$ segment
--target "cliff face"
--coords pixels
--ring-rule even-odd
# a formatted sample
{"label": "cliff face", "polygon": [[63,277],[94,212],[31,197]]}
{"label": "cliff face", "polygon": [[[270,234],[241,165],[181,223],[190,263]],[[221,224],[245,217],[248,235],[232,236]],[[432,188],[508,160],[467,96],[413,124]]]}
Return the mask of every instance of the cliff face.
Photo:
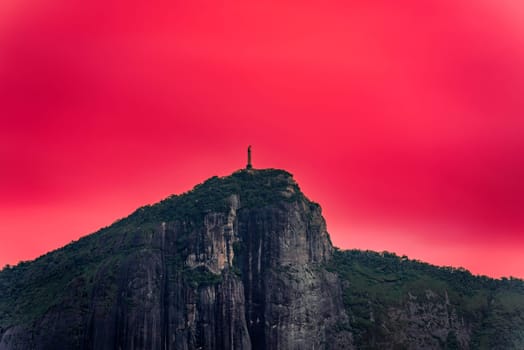
{"label": "cliff face", "polygon": [[[261,171],[251,170],[236,173],[227,179],[213,178],[186,195],[170,198],[155,206],[142,208],[130,217],[58,251],[5,273],[17,274],[18,278],[11,277],[12,286],[0,296],[11,299],[15,306],[11,311],[5,306],[1,315],[0,349],[313,349],[352,349],[352,339],[348,327],[348,319],[343,307],[340,283],[334,273],[326,271],[323,266],[331,257],[332,249],[319,206],[307,200],[288,173],[274,170]],[[30,295],[6,296],[27,287],[37,289],[25,305],[16,302]],[[15,285],[19,280],[26,280],[31,286]],[[38,292],[40,288],[48,289],[49,297]]]}
{"label": "cliff face", "polygon": [[524,349],[524,284],[522,280],[510,279],[495,280],[485,277],[472,276],[467,270],[447,267],[438,267],[401,257],[391,253],[378,253],[367,251],[335,251],[327,269],[337,272],[342,282],[345,308],[350,319],[350,327],[353,333],[355,347],[362,348],[391,350],[398,349],[490,349]]}
{"label": "cliff face", "polygon": [[270,169],[239,171],[227,177],[210,179],[186,194],[170,197],[159,203],[141,208],[127,218],[54,252],[0,271],[0,350],[29,349],[239,349],[524,349],[524,282],[515,279],[499,280],[473,276],[463,269],[440,268],[387,253],[338,250],[331,245],[320,207],[305,197],[289,173]]}

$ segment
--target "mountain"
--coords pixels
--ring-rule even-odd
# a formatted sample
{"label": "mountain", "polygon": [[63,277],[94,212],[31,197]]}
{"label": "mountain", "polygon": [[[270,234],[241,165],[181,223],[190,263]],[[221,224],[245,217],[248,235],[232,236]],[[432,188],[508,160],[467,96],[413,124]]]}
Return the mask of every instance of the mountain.
{"label": "mountain", "polygon": [[319,205],[308,199],[287,171],[245,169],[223,178],[214,177],[184,194],[170,197],[154,205],[142,207],[126,218],[36,260],[5,268],[0,273],[0,350],[29,349],[393,349],[524,349],[524,282],[516,279],[496,280],[474,276],[462,269],[440,268],[387,253],[338,250],[332,246]]}

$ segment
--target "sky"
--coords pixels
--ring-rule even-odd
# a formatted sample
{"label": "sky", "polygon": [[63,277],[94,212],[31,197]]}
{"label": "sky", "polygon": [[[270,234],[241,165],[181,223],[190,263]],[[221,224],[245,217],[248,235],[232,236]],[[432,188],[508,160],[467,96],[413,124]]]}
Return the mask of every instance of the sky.
{"label": "sky", "polygon": [[213,175],[225,176],[245,166],[247,145],[252,145],[254,168],[284,168],[292,173],[308,197],[321,204],[333,242],[337,247],[388,251],[435,264],[467,268],[477,275],[524,277],[524,7],[521,0],[461,0],[282,1],[35,0],[0,1],[0,266],[38,257],[126,216],[139,207],[188,190]]}

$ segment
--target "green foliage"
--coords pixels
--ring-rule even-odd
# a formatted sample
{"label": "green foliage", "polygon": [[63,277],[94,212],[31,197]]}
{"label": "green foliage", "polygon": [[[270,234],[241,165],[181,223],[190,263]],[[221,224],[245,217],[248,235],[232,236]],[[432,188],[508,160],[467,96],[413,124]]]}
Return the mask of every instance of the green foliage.
{"label": "green foliage", "polygon": [[67,292],[70,285],[82,286],[78,298],[87,298],[89,285],[93,281],[92,274],[98,262],[89,255],[89,251],[82,249],[86,240],[67,246],[51,254],[47,254],[32,262],[23,262],[14,267],[4,270],[0,274],[0,327],[5,327],[16,322],[29,323],[42,315],[59,301]]}
{"label": "green foliage", "polygon": [[[161,230],[163,223],[177,227],[175,241],[175,254],[165,255],[165,262],[172,270],[180,272],[185,280],[194,285],[200,286],[218,283],[222,277],[206,270],[185,268],[184,263],[192,247],[193,237],[202,227],[203,220],[208,213],[215,212],[227,214],[231,205],[231,195],[238,196],[241,208],[261,207],[276,203],[292,202],[304,198],[298,186],[292,179],[290,174],[281,170],[268,169],[264,170],[238,171],[227,177],[213,177],[184,194],[171,196],[156,204],[142,207],[126,218],[119,220],[110,226],[30,262],[22,262],[15,267],[7,265],[0,271],[0,330],[15,324],[29,324],[41,317],[50,309],[62,304],[65,300],[74,299],[83,307],[89,304],[93,294],[93,284],[103,276],[103,283],[107,290],[107,303],[110,304],[116,296],[116,280],[121,268],[131,255],[153,249],[145,237],[152,237]],[[235,259],[233,272],[240,276],[240,259]],[[73,296],[68,295],[74,291],[79,293]],[[241,249],[238,244],[232,249]]]}
{"label": "green foliage", "polygon": [[212,285],[216,285],[222,281],[222,274],[215,274],[211,272],[206,268],[202,266],[191,269],[187,268],[183,270],[183,277],[185,281],[195,288],[200,287]]}
{"label": "green foliage", "polygon": [[[335,250],[332,261],[328,264],[327,269],[338,274],[344,283],[343,293],[344,303],[351,320],[351,324],[357,345],[362,346],[377,343],[383,338],[383,323],[392,331],[403,328],[402,324],[392,324],[389,320],[388,310],[394,307],[400,307],[410,299],[425,300],[427,291],[435,293],[440,302],[445,303],[446,295],[452,307],[468,322],[473,325],[472,348],[479,349],[491,349],[504,348],[514,348],[506,343],[509,334],[515,334],[514,328],[524,329],[524,281],[517,279],[491,279],[484,276],[474,276],[468,271],[462,268],[439,267],[386,252],[380,253],[369,251],[350,250],[346,251]],[[459,344],[455,332],[450,332],[445,343],[446,349],[458,349]],[[524,330],[522,337],[524,341]]]}
{"label": "green foliage", "polygon": [[265,170],[238,171],[227,177],[219,177],[215,176],[196,186],[192,190],[181,195],[174,195],[152,206],[146,206],[139,209],[126,219],[118,221],[116,225],[137,225],[148,222],[183,220],[191,222],[195,226],[200,225],[208,212],[226,212],[230,206],[229,200],[232,195],[239,195],[241,208],[263,207],[280,201],[285,202],[292,202],[304,197],[297,184],[291,180],[292,175],[282,170],[272,169],[263,169]]}
{"label": "green foliage", "polygon": [[[117,281],[133,256],[162,252],[162,262],[168,271],[168,284],[184,281],[194,288],[216,285],[223,280],[223,274],[214,274],[204,267],[188,268],[185,264],[189,253],[193,251],[201,233],[205,216],[212,212],[228,214],[233,198],[239,199],[239,210],[306,200],[298,186],[286,171],[270,169],[266,170],[241,170],[225,178],[213,177],[184,194],[170,197],[154,205],[142,207],[126,218],[53,252],[47,254],[31,262],[23,262],[15,266],[5,266],[0,272],[0,332],[15,324],[31,324],[57,305],[63,307],[66,300],[73,300],[78,313],[85,313],[95,293],[94,284],[103,290],[104,302],[109,310],[118,296]],[[335,328],[350,329],[359,348],[379,348],[380,340],[385,338],[387,332],[400,331],[404,325],[400,322],[391,324],[389,312],[392,307],[404,305],[411,298],[424,301],[429,290],[442,300],[446,299],[457,312],[459,317],[472,326],[471,349],[504,349],[519,348],[509,339],[521,339],[524,345],[524,281],[513,278],[497,280],[482,276],[474,276],[463,268],[438,267],[385,252],[381,253],[353,250],[345,251],[335,250],[333,259],[324,267],[338,274],[343,283],[343,299],[351,324],[339,324]],[[243,269],[241,257],[245,249],[245,242],[237,241],[232,246],[234,255],[232,272],[240,276]],[[450,331],[440,344],[447,349],[459,349],[460,344],[455,333]],[[170,227],[170,247],[164,247],[159,238],[166,227]],[[307,201],[311,209],[310,215],[318,205]],[[277,268],[279,273],[289,273],[283,268]]]}

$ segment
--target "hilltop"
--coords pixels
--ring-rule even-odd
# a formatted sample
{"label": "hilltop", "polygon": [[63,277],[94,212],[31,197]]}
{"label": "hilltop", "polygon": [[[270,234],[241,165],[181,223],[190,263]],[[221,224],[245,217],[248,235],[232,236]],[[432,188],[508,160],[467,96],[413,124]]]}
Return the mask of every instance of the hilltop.
{"label": "hilltop", "polygon": [[438,267],[391,254],[352,250],[342,251],[332,246],[320,206],[306,197],[290,173],[276,169],[246,169],[224,177],[213,177],[184,194],[171,196],[156,204],[140,208],[126,218],[38,259],[0,271],[0,349],[342,349],[520,349],[524,347],[524,282],[514,279],[497,280],[472,275],[464,269]]}

